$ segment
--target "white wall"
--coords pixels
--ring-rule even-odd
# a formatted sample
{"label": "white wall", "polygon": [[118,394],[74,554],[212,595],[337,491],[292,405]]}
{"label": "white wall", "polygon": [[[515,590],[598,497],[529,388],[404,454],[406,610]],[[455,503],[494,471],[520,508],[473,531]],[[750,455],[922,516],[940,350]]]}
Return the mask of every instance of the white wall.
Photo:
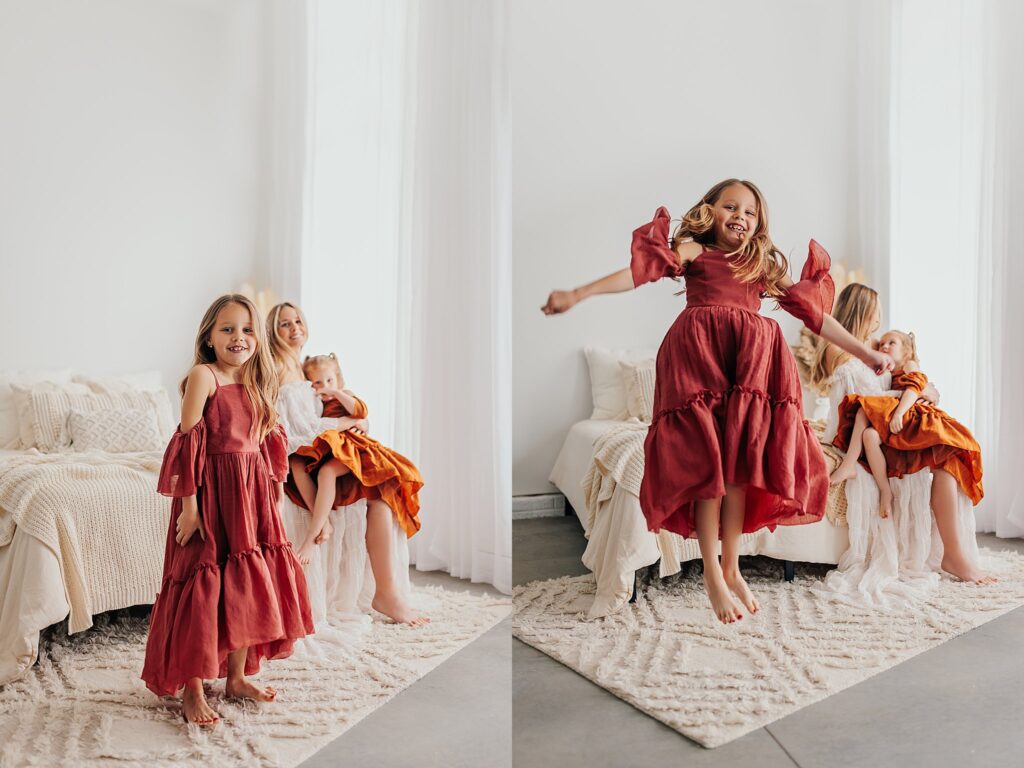
{"label": "white wall", "polygon": [[[564,316],[547,318],[538,311],[551,289],[572,287],[628,265],[630,233],[664,203],[677,217],[717,180],[731,176],[750,178],[762,187],[772,212],[772,235],[799,273],[810,236],[819,240],[834,256],[856,267],[852,154],[853,54],[850,1],[841,3],[789,0],[766,3],[749,0],[724,4],[702,2],[518,1],[511,4],[511,37],[513,168],[514,494],[551,491],[547,477],[568,427],[590,413],[589,379],[581,350],[584,345],[656,347],[683,304],[670,281],[586,303]],[[800,326],[786,318],[784,328],[792,333]]]}
{"label": "white wall", "polygon": [[242,0],[91,0],[5,0],[0,6],[0,286],[0,370],[33,367],[70,367],[95,373],[159,369],[172,390],[190,363],[196,328],[209,301],[249,280],[266,284],[264,124],[264,4]]}

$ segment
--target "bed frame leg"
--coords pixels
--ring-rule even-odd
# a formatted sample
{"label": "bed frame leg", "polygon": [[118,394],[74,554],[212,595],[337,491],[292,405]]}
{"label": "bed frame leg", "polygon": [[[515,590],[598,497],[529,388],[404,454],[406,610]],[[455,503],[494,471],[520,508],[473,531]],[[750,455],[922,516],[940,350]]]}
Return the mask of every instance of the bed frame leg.
{"label": "bed frame leg", "polygon": [[792,582],[795,577],[795,562],[788,560],[784,561],[784,578],[786,582]]}
{"label": "bed frame leg", "polygon": [[631,604],[635,603],[637,599],[637,572],[634,572],[634,577],[632,593],[630,598],[628,602]]}

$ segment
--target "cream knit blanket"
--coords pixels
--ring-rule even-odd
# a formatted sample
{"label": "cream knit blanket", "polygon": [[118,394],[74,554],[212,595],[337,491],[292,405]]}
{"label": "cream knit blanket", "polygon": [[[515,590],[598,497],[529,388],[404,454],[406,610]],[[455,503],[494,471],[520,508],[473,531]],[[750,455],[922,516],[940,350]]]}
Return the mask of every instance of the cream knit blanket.
{"label": "cream knit blanket", "polygon": [[111,454],[101,452],[45,454],[33,450],[3,462],[0,474],[0,546],[10,545],[16,526],[41,541],[58,558],[70,611],[69,631],[73,633],[89,628],[95,613],[153,602],[160,583],[170,501],[155,492],[161,453]]}
{"label": "cream knit blanket", "polygon": [[649,425],[632,418],[611,429],[594,442],[594,456],[590,467],[581,484],[584,491],[589,527],[593,528],[598,513],[602,503],[610,499],[617,484],[638,498],[644,471],[644,457],[643,446]]}

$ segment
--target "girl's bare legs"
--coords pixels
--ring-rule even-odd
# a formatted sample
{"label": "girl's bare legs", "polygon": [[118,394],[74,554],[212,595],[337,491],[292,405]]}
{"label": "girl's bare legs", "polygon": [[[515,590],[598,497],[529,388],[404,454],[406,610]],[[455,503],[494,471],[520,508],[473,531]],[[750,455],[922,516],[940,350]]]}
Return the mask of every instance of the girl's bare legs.
{"label": "girl's bare legs", "polygon": [[743,617],[733,600],[718,557],[719,539],[719,527],[721,512],[722,498],[720,498],[697,501],[695,505],[695,519],[697,536],[704,567],[704,582],[712,608],[718,619],[724,623],[733,623]]}
{"label": "girl's bare legs", "polygon": [[[317,483],[306,470],[308,462],[294,453],[289,459],[290,470],[296,486],[307,509],[311,513],[314,508],[317,492]],[[331,536],[332,530],[328,512],[328,518],[313,542],[318,545]]]}
{"label": "girl's bare legs", "polygon": [[270,686],[260,687],[247,680],[244,675],[244,669],[248,648],[240,648],[228,653],[228,666],[225,692],[228,697],[251,699],[266,702],[273,701],[276,697],[276,691]]}
{"label": "girl's bare legs", "polygon": [[350,471],[337,459],[333,458],[322,465],[317,472],[316,489],[316,495],[312,510],[312,518],[304,541],[296,553],[301,564],[305,566],[311,562],[313,549],[322,538],[321,534],[327,523],[335,498],[337,478]]}
{"label": "girl's bare legs", "polygon": [[943,547],[942,570],[960,579],[980,584],[990,584],[996,582],[996,578],[980,569],[976,564],[971,563],[963,549],[957,530],[957,483],[952,475],[942,469],[932,469],[931,506]]}
{"label": "girl's bare legs", "polygon": [[196,677],[187,681],[182,694],[182,709],[187,722],[202,726],[211,726],[219,722],[219,716],[209,705],[206,701],[202,678]]}
{"label": "girl's bare legs", "polygon": [[726,484],[726,492],[721,509],[721,565],[724,581],[743,604],[752,614],[759,610],[759,604],[740,573],[739,564],[739,551],[745,511],[745,488]]}
{"label": "girl's bare legs", "polygon": [[856,475],[856,464],[863,451],[863,434],[869,423],[863,410],[859,409],[856,416],[853,430],[847,451],[841,463],[832,473],[829,481],[830,485],[835,485],[846,480],[853,479]]}
{"label": "girl's bare legs", "polygon": [[417,626],[429,622],[429,617],[416,615],[409,607],[398,590],[393,574],[392,563],[391,530],[393,513],[390,507],[380,499],[367,500],[366,546],[375,583],[375,592],[372,602],[373,609],[389,617],[396,622]]}
{"label": "girl's bare legs", "polygon": [[890,517],[893,497],[887,474],[887,469],[884,456],[881,450],[881,439],[877,431],[873,428],[868,428],[863,432],[864,451],[870,468],[877,485],[880,494],[879,509],[880,517],[886,518]]}

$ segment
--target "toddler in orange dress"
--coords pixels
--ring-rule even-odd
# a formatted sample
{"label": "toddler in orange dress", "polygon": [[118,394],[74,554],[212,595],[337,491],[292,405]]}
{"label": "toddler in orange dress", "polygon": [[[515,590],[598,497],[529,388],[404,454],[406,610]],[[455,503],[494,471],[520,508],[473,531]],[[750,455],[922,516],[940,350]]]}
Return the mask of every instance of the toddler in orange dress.
{"label": "toddler in orange dress", "polygon": [[838,432],[832,444],[846,452],[844,460],[831,475],[830,484],[836,484],[855,476],[855,465],[863,453],[880,492],[880,517],[888,517],[892,506],[892,492],[887,479],[914,473],[925,467],[945,470],[953,476],[964,493],[976,506],[983,496],[980,446],[967,428],[933,405],[919,399],[929,380],[920,370],[914,335],[891,329],[881,337],[879,350],[892,356],[897,363],[892,379],[892,389],[902,391],[900,397],[848,395],[840,405]]}
{"label": "toddler in orange dress", "polygon": [[[422,475],[410,460],[359,431],[331,429],[320,433],[309,446],[300,446],[292,458],[291,473],[284,489],[294,503],[312,512],[312,518],[305,541],[298,548],[298,558],[304,565],[310,562],[313,548],[326,533],[330,509],[365,499],[370,503],[385,503],[390,509],[409,538],[420,529],[418,492],[423,484]],[[303,371],[324,404],[323,417],[366,419],[367,405],[344,386],[344,381],[336,356],[332,354],[305,358]]]}

